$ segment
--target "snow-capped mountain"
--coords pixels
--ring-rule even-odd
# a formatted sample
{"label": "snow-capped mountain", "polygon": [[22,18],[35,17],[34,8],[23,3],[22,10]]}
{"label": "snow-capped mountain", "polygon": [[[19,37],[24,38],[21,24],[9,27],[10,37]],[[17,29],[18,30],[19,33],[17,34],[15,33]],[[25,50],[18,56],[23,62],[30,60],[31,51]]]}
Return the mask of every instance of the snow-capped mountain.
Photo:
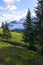
{"label": "snow-capped mountain", "polygon": [[24,17],[23,19],[21,19],[18,21],[15,20],[10,22],[9,24],[8,22],[9,29],[12,30],[23,30],[24,28],[23,24],[25,21]]}

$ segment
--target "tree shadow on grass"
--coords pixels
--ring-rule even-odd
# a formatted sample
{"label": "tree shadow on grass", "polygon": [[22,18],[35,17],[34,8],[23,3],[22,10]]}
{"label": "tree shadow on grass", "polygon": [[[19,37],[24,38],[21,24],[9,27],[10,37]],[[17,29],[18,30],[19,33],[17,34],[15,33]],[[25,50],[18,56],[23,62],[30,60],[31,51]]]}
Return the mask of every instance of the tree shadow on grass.
{"label": "tree shadow on grass", "polygon": [[22,54],[23,50],[23,49],[20,48],[15,46],[11,46],[9,47],[4,47],[0,48],[0,64],[3,65],[26,65],[24,61],[24,58]]}
{"label": "tree shadow on grass", "polygon": [[[13,45],[8,47],[2,47],[2,48],[0,48],[0,63],[1,65],[29,65],[30,62],[30,65],[32,65],[32,62],[38,62],[38,61],[41,61],[39,62],[40,63],[40,65],[42,65],[41,62],[43,62],[40,56],[36,55],[36,54],[34,54],[34,52],[31,51],[29,51],[23,48],[20,48],[20,47],[14,46]],[[30,57],[32,60],[30,60]],[[36,58],[36,61],[35,61],[35,58]],[[33,56],[31,56],[33,54]],[[39,60],[37,61],[37,59]],[[32,58],[34,58],[32,59]],[[34,61],[33,60],[34,59]],[[30,52],[31,52],[31,53]],[[36,55],[36,56],[35,55]],[[38,58],[37,57],[38,57]],[[40,58],[39,57],[40,57]],[[38,65],[39,65],[39,64]]]}

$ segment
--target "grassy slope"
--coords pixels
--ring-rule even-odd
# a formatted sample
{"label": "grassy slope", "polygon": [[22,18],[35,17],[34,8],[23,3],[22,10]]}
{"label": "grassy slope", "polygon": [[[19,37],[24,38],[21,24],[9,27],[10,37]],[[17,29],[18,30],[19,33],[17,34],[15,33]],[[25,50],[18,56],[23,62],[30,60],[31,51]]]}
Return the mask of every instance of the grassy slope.
{"label": "grassy slope", "polygon": [[12,45],[7,43],[0,42],[0,57],[3,57],[4,59],[4,61],[0,63],[0,65],[31,65],[33,64],[29,64],[29,59],[31,58],[35,59],[40,63],[37,65],[43,65],[43,57],[42,57],[35,52],[33,51],[28,50],[15,46]]}
{"label": "grassy slope", "polygon": [[[43,65],[43,57],[42,57],[35,52],[33,51],[28,50],[15,46],[12,45],[7,43],[0,42],[0,57],[3,57],[4,58],[4,62],[1,62],[0,65],[31,65],[29,63],[29,59],[32,58],[36,59],[39,63],[38,65]],[[11,41],[20,42],[18,43],[23,43],[23,44],[25,43],[21,41],[22,38],[22,34],[20,33],[15,32],[11,32],[12,36],[12,37]],[[0,29],[0,33],[2,33],[2,29]]]}
{"label": "grassy slope", "polygon": [[[22,40],[22,33],[15,32],[11,32],[12,37],[10,41],[20,43],[24,44],[24,42]],[[2,33],[2,29],[0,27],[0,33]]]}
{"label": "grassy slope", "polygon": [[2,33],[2,29],[0,27],[0,33]]}
{"label": "grassy slope", "polygon": [[24,43],[22,40],[22,33],[15,32],[11,32],[12,36],[11,40],[16,42],[23,43]]}

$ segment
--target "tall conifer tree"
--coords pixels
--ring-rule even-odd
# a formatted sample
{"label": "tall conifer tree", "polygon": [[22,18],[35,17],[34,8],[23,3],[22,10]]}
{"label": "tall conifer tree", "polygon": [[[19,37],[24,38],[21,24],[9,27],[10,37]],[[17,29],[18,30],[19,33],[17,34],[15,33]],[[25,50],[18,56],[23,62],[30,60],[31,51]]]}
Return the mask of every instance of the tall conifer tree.
{"label": "tall conifer tree", "polygon": [[42,45],[43,45],[43,0],[38,0],[37,6],[35,11],[36,13],[37,20],[36,25],[37,36],[36,34],[37,38],[36,38],[38,42]]}
{"label": "tall conifer tree", "polygon": [[28,48],[33,49],[34,45],[34,36],[35,38],[34,34],[33,30],[34,30],[32,23],[31,14],[28,8],[28,11],[25,22],[24,23],[24,27],[23,36],[23,40],[24,42],[29,44],[31,46]]}

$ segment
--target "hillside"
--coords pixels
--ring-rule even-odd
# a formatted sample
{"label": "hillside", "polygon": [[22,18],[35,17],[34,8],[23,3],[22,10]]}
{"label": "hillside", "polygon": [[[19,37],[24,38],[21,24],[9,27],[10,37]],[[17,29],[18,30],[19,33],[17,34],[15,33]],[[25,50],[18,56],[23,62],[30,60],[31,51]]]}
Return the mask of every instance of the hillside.
{"label": "hillside", "polygon": [[[38,65],[43,65],[43,57],[40,56],[40,55],[33,51],[27,50],[26,49],[15,46],[12,45],[7,43],[0,42],[0,65],[32,65],[32,61],[30,64],[30,60],[32,59],[36,59],[35,60],[37,64]],[[33,65],[35,65],[34,63]]]}
{"label": "hillside", "polygon": [[[43,56],[39,55],[37,52],[29,50],[29,49],[23,47],[18,45],[18,46],[10,44],[11,43],[8,43],[0,41],[0,65],[43,65]],[[22,41],[22,33],[15,32],[11,32],[12,38],[9,40],[12,42],[18,43],[24,45],[28,45],[26,44]],[[2,29],[0,29],[0,35],[2,33]],[[1,38],[1,37],[0,36],[0,38]]]}
{"label": "hillside", "polygon": [[[10,40],[10,41],[14,42],[23,43],[24,45],[24,42],[22,40],[22,33],[17,32],[13,31],[13,33],[11,30],[11,34],[12,36]],[[2,34],[2,28],[0,28],[0,34]],[[1,38],[1,37],[0,36],[0,38]]]}

